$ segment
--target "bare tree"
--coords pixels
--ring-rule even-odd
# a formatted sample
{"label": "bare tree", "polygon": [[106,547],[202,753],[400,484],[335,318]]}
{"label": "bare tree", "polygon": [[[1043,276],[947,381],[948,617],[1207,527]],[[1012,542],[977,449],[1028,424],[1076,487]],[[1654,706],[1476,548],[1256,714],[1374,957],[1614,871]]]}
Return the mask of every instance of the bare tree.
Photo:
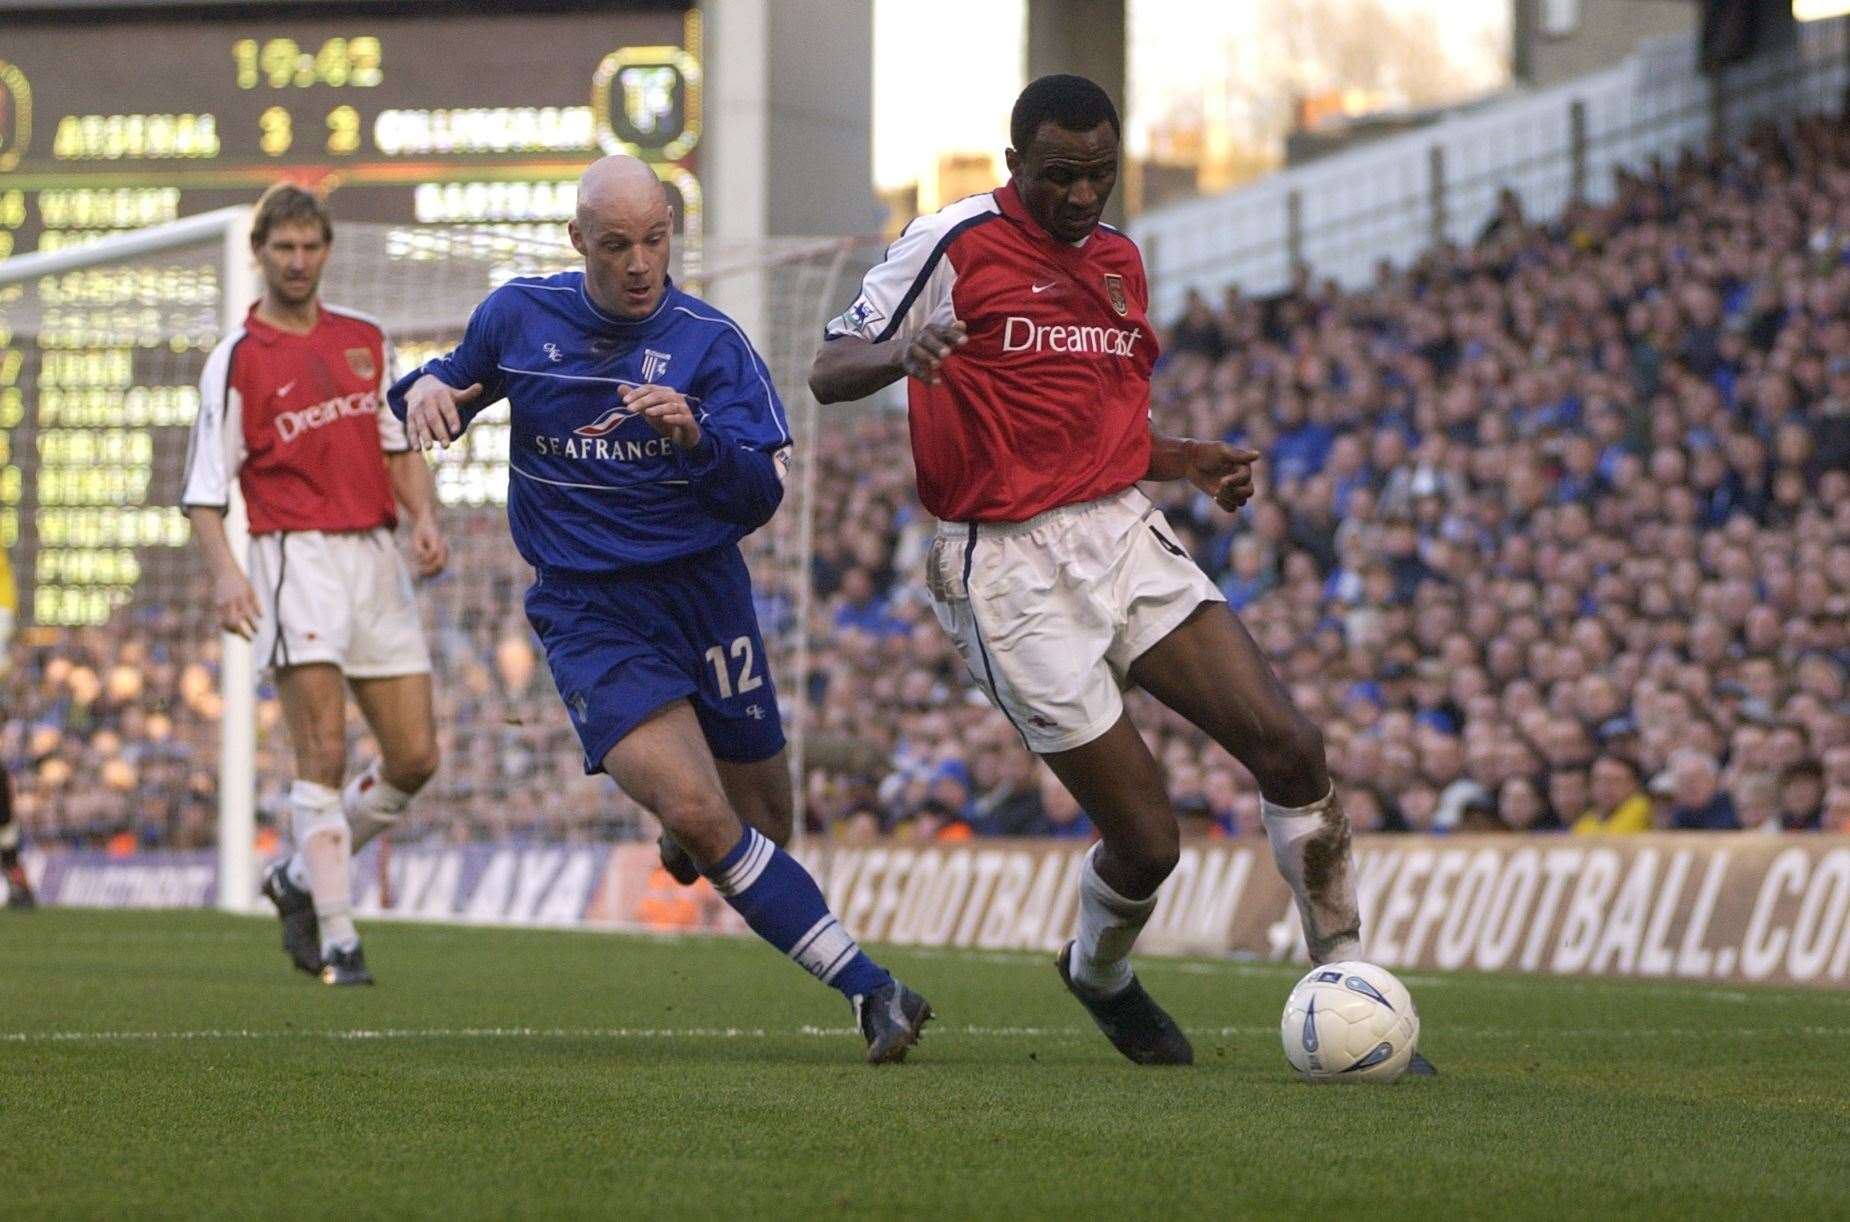
{"label": "bare tree", "polygon": [[1270,0],[1260,19],[1261,36],[1246,59],[1247,83],[1273,136],[1288,129],[1297,100],[1341,90],[1362,90],[1404,107],[1419,108],[1455,101],[1487,87],[1483,65],[1496,59],[1490,46],[1471,56],[1455,56],[1439,15],[1429,9],[1390,4],[1387,0]]}

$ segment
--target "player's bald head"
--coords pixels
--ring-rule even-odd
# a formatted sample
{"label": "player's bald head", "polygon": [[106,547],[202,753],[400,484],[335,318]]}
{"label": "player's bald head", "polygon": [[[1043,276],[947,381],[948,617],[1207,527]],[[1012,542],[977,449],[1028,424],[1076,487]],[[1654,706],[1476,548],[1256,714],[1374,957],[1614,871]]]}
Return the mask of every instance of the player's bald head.
{"label": "player's bald head", "polygon": [[586,288],[593,301],[602,308],[623,318],[644,318],[660,305],[665,288],[672,236],[672,214],[663,185],[649,165],[631,156],[607,156],[593,163],[581,176],[575,218],[567,225],[574,247],[585,256]]}
{"label": "player's bald head", "polygon": [[593,162],[580,177],[576,213],[579,225],[588,229],[612,224],[647,225],[669,217],[669,206],[664,185],[647,163],[629,155],[610,155]]}

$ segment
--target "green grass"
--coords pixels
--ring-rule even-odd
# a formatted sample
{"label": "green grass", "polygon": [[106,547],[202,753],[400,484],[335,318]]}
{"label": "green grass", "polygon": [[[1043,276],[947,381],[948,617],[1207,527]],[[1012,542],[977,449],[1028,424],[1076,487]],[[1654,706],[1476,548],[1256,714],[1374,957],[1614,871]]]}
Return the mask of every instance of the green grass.
{"label": "green grass", "polygon": [[834,1217],[1305,1217],[1843,1216],[1850,1208],[1850,1098],[1842,1048],[1850,1029],[1850,997],[1839,994],[1472,976],[1407,977],[1425,1016],[1423,1044],[1443,1076],[1384,1088],[1309,1088],[1284,1067],[1275,1027],[1293,969],[1144,959],[1142,977],[1195,1036],[1195,1068],[1140,1070],[1119,1059],[1065,994],[1044,957],[887,951],[887,962],[933,999],[942,1017],[906,1066],[868,1069],[839,998],[757,943],[727,940],[652,941],[590,934],[374,924],[365,931],[378,989],[331,991],[286,968],[272,923],[209,914],[46,911],[0,917],[0,1215]]}

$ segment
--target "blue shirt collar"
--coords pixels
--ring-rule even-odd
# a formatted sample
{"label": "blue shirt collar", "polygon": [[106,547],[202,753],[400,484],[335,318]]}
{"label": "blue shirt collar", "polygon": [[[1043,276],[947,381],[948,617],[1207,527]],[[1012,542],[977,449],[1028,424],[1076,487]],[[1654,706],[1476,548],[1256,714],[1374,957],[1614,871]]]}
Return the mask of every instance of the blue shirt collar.
{"label": "blue shirt collar", "polygon": [[608,325],[627,328],[645,327],[660,321],[668,311],[679,291],[671,276],[665,277],[663,292],[657,306],[649,315],[636,319],[623,318],[610,313],[598,306],[588,293],[586,276],[580,271],[578,285],[578,295],[585,308],[599,321]]}

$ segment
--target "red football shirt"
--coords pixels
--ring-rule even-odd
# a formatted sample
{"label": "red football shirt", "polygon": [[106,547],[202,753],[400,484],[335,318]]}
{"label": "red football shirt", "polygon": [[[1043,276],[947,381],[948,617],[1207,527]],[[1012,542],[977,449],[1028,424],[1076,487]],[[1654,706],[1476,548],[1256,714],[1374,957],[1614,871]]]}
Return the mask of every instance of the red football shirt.
{"label": "red football shirt", "polygon": [[1144,476],[1149,460],[1149,383],[1159,346],[1147,318],[1148,290],[1140,254],[1128,236],[1102,225],[1077,246],[1053,237],[1028,215],[1011,184],[916,220],[867,276],[855,304],[826,327],[828,336],[905,341],[925,325],[965,322],[970,339],[940,367],[937,386],[908,379],[910,427],[922,504],[938,518],[951,521],[1021,521],[1056,507],[1092,500],[1126,488]]}
{"label": "red football shirt", "polygon": [[403,427],[386,405],[385,390],[393,381],[391,346],[378,323],[364,315],[322,304],[316,326],[305,335],[281,330],[257,318],[254,306],[242,327],[222,339],[207,361],[200,383],[200,406],[189,447],[182,506],[227,506],[230,479],[238,478],[253,535],[279,531],[356,531],[396,525],[395,504],[383,454],[408,449]]}

